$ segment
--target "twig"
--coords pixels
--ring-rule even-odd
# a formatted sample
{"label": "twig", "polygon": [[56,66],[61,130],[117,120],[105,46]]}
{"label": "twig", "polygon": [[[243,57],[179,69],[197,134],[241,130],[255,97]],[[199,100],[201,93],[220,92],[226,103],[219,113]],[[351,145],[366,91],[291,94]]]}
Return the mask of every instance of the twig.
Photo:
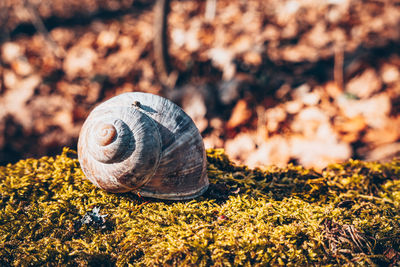
{"label": "twig", "polygon": [[343,82],[343,72],[344,56],[343,45],[338,45],[335,47],[334,62],[334,80],[337,86],[342,90],[344,85]]}
{"label": "twig", "polygon": [[7,24],[10,11],[10,7],[4,2],[6,1],[0,1],[0,29],[2,29],[0,32],[0,41],[1,43],[9,39],[9,29]]}
{"label": "twig", "polygon": [[30,15],[30,16],[32,23],[38,32],[43,36],[45,41],[55,55],[60,58],[64,56],[65,52],[63,48],[57,45],[57,44],[51,36],[45,26],[36,8],[31,4],[29,0],[25,0],[25,5],[26,9]]}
{"label": "twig", "polygon": [[154,37],[153,42],[155,62],[160,82],[165,86],[170,88],[174,88],[178,76],[176,71],[171,71],[171,69],[168,51],[167,32],[167,19],[169,11],[169,0],[157,0],[154,10]]}

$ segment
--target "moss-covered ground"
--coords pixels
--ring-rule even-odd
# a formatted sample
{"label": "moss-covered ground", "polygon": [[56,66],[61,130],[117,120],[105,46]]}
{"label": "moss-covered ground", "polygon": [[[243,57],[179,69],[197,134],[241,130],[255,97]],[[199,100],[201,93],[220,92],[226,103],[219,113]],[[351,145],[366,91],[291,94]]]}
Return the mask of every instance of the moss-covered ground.
{"label": "moss-covered ground", "polygon": [[77,161],[75,152],[66,148],[62,154],[54,158],[50,157],[23,160],[0,168],[0,266],[55,265],[90,266],[126,266],[130,265],[149,266],[159,265],[228,266],[286,265],[291,266],[332,265],[400,265],[400,159],[383,164],[354,161],[332,165],[319,172],[291,165],[284,169],[272,167],[266,170],[252,169],[232,164],[221,150],[208,150],[208,172],[211,184],[209,192],[195,200],[172,202],[141,198],[134,193],[111,194],[96,188],[85,179]]}

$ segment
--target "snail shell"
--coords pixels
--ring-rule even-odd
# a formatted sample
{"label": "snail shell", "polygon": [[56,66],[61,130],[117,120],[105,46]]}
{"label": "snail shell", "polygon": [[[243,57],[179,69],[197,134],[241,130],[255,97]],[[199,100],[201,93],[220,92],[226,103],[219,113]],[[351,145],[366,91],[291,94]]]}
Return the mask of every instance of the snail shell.
{"label": "snail shell", "polygon": [[96,107],[89,115],[82,127],[78,142],[78,156],[83,172],[90,181],[97,186],[109,192],[121,192],[136,191],[146,197],[175,200],[188,199],[199,196],[207,190],[209,184],[206,169],[206,158],[204,146],[200,133],[191,119],[181,108],[169,100],[159,96],[146,93],[133,92],[135,93],[125,93],[112,98]]}

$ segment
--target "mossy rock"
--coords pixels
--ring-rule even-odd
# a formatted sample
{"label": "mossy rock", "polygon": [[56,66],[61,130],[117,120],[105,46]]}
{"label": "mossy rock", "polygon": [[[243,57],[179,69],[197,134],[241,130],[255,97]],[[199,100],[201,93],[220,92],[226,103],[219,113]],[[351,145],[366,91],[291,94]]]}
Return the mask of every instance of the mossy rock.
{"label": "mossy rock", "polygon": [[130,265],[149,266],[159,265],[208,266],[258,266],[280,265],[297,266],[322,265],[400,265],[400,160],[382,164],[352,160],[343,164],[332,165],[321,172],[290,165],[283,169],[273,167],[263,170],[234,165],[220,150],[208,150],[208,172],[211,183],[210,189],[205,195],[190,201],[164,201],[141,198],[134,193],[112,194],[96,188],[86,180],[80,168],[74,151],[65,148],[62,154],[54,158],[28,159],[0,168],[0,266],[57,265],[88,266],[126,266]]}

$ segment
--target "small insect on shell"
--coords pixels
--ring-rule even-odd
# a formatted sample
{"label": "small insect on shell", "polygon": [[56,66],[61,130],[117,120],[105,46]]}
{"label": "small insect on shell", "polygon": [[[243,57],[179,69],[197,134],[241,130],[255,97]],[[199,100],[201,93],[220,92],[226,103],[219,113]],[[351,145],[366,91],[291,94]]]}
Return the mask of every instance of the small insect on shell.
{"label": "small insect on shell", "polygon": [[203,141],[199,132],[192,120],[181,108],[165,98],[155,95],[135,92],[122,94],[112,98],[96,107],[89,115],[81,130],[78,142],[78,156],[83,172],[90,181],[97,186],[109,192],[120,192],[137,191],[143,196],[164,199],[178,200],[194,198],[202,194],[207,190],[209,183],[206,168],[206,157]]}

